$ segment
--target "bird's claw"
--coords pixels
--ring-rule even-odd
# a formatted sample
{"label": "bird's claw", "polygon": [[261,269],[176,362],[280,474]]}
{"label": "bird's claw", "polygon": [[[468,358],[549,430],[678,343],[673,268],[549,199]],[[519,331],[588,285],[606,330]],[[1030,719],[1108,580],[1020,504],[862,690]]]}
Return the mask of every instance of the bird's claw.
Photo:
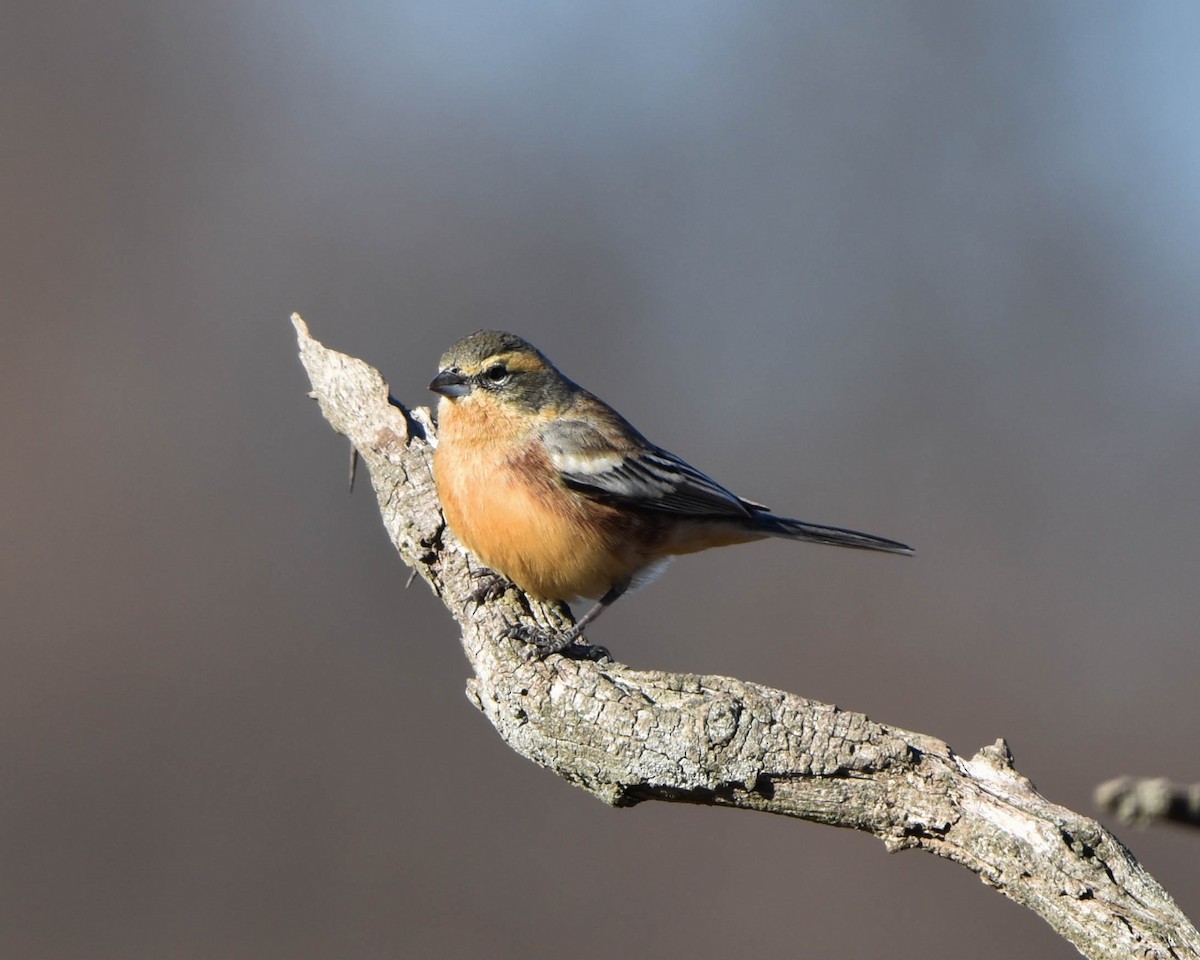
{"label": "bird's claw", "polygon": [[477,607],[485,602],[495,600],[502,596],[512,585],[508,579],[489,569],[471,571],[470,577],[479,581],[479,585],[469,593],[465,603]]}
{"label": "bird's claw", "polygon": [[523,652],[531,659],[543,659],[552,654],[560,652],[573,642],[569,639],[564,644],[562,635],[556,635],[536,627],[525,625],[514,625],[507,628],[502,635],[506,638],[518,640],[526,645]]}
{"label": "bird's claw", "polygon": [[527,645],[523,653],[530,659],[544,659],[553,654],[560,654],[576,659],[584,659],[593,661],[614,660],[606,648],[579,642],[580,638],[573,628],[559,634],[555,634],[538,628],[525,625],[513,625],[504,631],[503,636],[521,641]]}
{"label": "bird's claw", "polygon": [[581,658],[596,662],[605,662],[614,663],[615,661],[607,647],[600,645],[577,645],[577,649],[579,649]]}

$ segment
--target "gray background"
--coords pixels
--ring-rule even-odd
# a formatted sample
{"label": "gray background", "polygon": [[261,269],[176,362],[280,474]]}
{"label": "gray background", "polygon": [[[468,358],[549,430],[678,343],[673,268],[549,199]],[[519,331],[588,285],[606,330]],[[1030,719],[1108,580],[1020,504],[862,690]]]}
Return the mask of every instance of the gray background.
{"label": "gray background", "polygon": [[[660,442],[745,495],[797,516],[909,540],[920,552],[912,561],[775,542],[691,557],[604,618],[591,635],[633,664],[751,678],[942,737],[966,754],[1005,734],[1023,771],[1052,799],[1088,811],[1093,784],[1121,772],[1198,778],[1200,403],[1200,13],[1194,4],[774,3],[10,3],[0,6],[0,405],[0,591],[4,628],[0,697],[0,955],[17,958],[602,957],[621,955],[1042,958],[1074,955],[1039,921],[952,865],[919,855],[888,856],[871,837],[768,817],[655,804],[616,812],[511,754],[462,696],[466,668],[449,617],[422,586],[407,592],[367,491],[345,494],[345,449],[306,399],[287,314],[300,309],[319,338],[379,365],[398,399],[419,404],[445,346],[483,325],[519,331]],[[1193,917],[1200,913],[1195,834],[1117,829]]]}

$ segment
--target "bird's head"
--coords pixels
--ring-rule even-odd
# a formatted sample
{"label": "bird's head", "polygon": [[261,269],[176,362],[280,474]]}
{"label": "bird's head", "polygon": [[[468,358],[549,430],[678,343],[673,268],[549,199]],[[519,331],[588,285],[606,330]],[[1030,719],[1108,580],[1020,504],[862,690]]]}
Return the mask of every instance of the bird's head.
{"label": "bird's head", "polygon": [[440,371],[428,387],[452,404],[481,402],[490,404],[513,405],[539,410],[570,395],[575,386],[563,377],[543,354],[525,340],[511,333],[485,330],[474,333],[459,340],[447,350],[440,360]]}

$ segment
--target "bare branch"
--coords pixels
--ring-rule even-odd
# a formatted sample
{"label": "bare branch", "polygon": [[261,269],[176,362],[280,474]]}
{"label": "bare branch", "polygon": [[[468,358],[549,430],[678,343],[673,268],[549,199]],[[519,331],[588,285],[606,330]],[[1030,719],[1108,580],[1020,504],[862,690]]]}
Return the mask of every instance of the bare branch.
{"label": "bare branch", "polygon": [[1147,778],[1121,777],[1105,782],[1096,788],[1095,800],[1100,807],[1113,813],[1124,823],[1145,824],[1160,820],[1200,827],[1200,784],[1185,785],[1173,783],[1165,778]]}
{"label": "bare branch", "polygon": [[1088,958],[1200,958],[1200,936],[1170,897],[1118,840],[1095,821],[1049,802],[1017,771],[1003,739],[964,760],[939,739],[876,723],[866,716],[737,679],[639,670],[617,663],[529,657],[527,645],[504,634],[512,624],[556,627],[571,622],[565,607],[532,602],[513,587],[493,602],[473,604],[472,563],[442,519],[430,467],[435,428],[425,407],[407,411],[392,401],[380,373],[362,361],[331,351],[311,338],[301,318],[294,316],[301,357],[326,420],[352,441],[369,470],[385,526],[401,558],[429,583],[460,626],[462,644],[474,673],[467,694],[513,749],[617,807],[649,800],[679,801],[765,811],[873,833],[891,850],[922,849],[967,866],[986,883],[1035,911]]}

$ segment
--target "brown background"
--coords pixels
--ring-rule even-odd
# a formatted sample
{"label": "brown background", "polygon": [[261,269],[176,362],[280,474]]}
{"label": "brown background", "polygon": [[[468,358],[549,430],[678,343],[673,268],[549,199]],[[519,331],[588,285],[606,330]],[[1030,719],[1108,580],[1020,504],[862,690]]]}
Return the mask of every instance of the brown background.
{"label": "brown background", "polygon": [[[767,817],[661,805],[616,812],[510,754],[462,695],[466,669],[448,616],[422,586],[407,592],[367,491],[345,494],[345,449],[308,402],[286,315],[300,309],[321,339],[380,365],[399,399],[418,404],[448,342],[483,325],[519,331],[659,441],[744,494],[806,519],[850,525],[915,543],[915,561],[772,542],[689,559],[605,617],[592,636],[637,665],[737,674],[943,737],[964,753],[1005,734],[1022,768],[1051,799],[1088,811],[1093,784],[1121,772],[1199,778],[1200,124],[1199,16],[1193,4],[375,3],[9,2],[0,7],[0,498],[0,878],[0,956],[17,958],[600,957],[620,956],[1071,957],[1043,924],[954,866],[917,855],[888,856],[870,837]],[[1193,917],[1200,913],[1195,833],[1117,829]]]}

